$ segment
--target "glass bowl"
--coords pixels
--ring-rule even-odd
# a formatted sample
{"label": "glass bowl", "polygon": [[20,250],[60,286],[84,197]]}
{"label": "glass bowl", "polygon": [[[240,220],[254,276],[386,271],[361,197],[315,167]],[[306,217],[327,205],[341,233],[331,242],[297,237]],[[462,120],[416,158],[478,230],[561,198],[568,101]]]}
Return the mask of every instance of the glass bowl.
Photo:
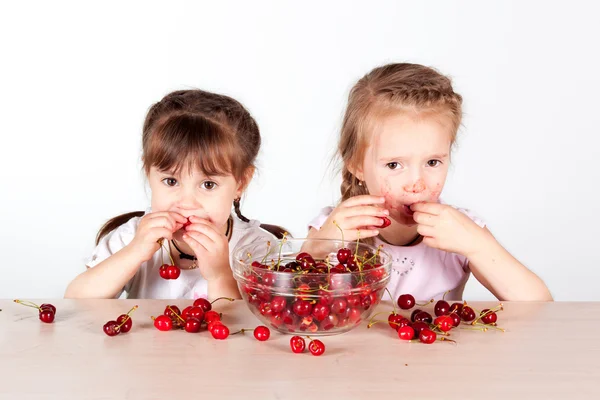
{"label": "glass bowl", "polygon": [[330,335],[346,332],[368,319],[379,302],[390,279],[391,256],[379,248],[360,242],[343,242],[339,240],[315,239],[285,239],[261,242],[240,246],[234,249],[234,259],[233,272],[241,294],[250,310],[267,326],[287,334]]}

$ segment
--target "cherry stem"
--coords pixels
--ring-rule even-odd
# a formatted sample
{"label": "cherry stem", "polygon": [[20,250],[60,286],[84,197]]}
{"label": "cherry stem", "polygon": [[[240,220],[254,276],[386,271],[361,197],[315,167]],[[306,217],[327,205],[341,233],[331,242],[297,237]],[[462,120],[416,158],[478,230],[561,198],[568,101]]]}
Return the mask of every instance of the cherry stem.
{"label": "cherry stem", "polygon": [[479,323],[475,325],[477,326],[481,326],[485,328],[487,330],[489,328],[495,329],[500,331],[505,332],[505,329],[497,327],[496,325],[488,324],[479,324]]}
{"label": "cherry stem", "polygon": [[29,301],[24,301],[16,299],[15,298],[14,302],[21,305],[29,307],[39,309],[37,310],[41,310],[41,307],[34,303]]}
{"label": "cherry stem", "polygon": [[445,296],[451,291],[449,290],[447,291],[443,294],[442,300],[446,301],[445,300]]}
{"label": "cherry stem", "polygon": [[211,302],[211,304],[212,304],[219,300],[227,300],[231,302],[235,301],[235,299],[227,297],[220,297],[216,299]]}
{"label": "cherry stem", "polygon": [[[269,241],[267,241],[267,252],[264,257],[261,261],[261,264],[264,264],[265,261],[270,254],[271,252],[271,242]],[[250,256],[250,253],[247,254]]]}
{"label": "cherry stem", "polygon": [[123,321],[118,327],[119,329],[131,318],[129,314],[134,311],[138,308],[138,305],[136,305],[128,311],[126,315],[126,317]]}
{"label": "cherry stem", "polygon": [[371,317],[371,321],[373,321],[377,315],[386,314],[392,314],[392,312],[386,311],[382,311],[380,312],[379,312],[375,314]]}
{"label": "cherry stem", "polygon": [[426,303],[422,304],[416,303],[417,306],[426,306],[434,302],[434,299],[432,299]]}
{"label": "cherry stem", "polygon": [[466,327],[460,326],[460,329],[470,330],[474,330],[486,332],[488,330],[486,326],[482,328],[470,327]]}
{"label": "cherry stem", "polygon": [[385,290],[388,294],[389,295],[392,302],[393,307],[393,311],[395,315],[397,313],[396,310],[394,302],[394,299],[387,287],[386,286]]}
{"label": "cherry stem", "polygon": [[455,345],[457,344],[455,340],[449,339],[445,337],[439,337],[441,338],[437,338],[437,340],[442,341],[446,341],[454,343]]}
{"label": "cherry stem", "polygon": [[281,262],[281,258],[282,248],[287,239],[288,232],[284,232],[283,235],[279,248],[279,253],[277,265],[276,266],[278,270]]}
{"label": "cherry stem", "polygon": [[166,306],[170,309],[168,310],[171,310],[173,314],[177,316],[181,321],[185,323],[186,321],[171,308],[171,306]]}
{"label": "cherry stem", "polygon": [[395,322],[391,322],[386,320],[371,320],[367,326],[368,329],[370,329],[374,324],[378,323],[383,322],[399,326],[400,324]]}
{"label": "cherry stem", "polygon": [[254,331],[256,329],[254,328],[249,329],[247,328],[244,328],[240,329],[240,330],[230,334],[230,336],[233,335],[241,333],[244,334],[246,332]]}
{"label": "cherry stem", "polygon": [[343,229],[339,226],[337,222],[334,219],[333,224],[340,230],[341,234],[342,242],[342,246],[345,246],[344,237],[344,233]]}

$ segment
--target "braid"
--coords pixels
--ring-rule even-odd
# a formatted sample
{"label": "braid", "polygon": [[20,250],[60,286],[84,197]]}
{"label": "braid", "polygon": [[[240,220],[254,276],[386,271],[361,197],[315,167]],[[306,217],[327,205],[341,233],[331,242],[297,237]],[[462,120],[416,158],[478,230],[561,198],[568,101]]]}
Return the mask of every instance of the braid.
{"label": "braid", "polygon": [[242,215],[240,208],[240,199],[238,198],[234,200],[234,207],[236,214],[240,220],[247,223],[250,222],[249,219]]}

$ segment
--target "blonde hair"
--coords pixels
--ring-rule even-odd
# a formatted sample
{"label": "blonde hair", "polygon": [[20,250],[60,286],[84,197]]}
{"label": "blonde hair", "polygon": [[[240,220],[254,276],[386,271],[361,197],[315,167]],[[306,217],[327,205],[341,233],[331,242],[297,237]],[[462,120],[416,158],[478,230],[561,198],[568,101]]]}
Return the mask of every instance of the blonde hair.
{"label": "blonde hair", "polygon": [[350,170],[355,168],[362,163],[376,122],[378,118],[393,113],[444,116],[451,122],[451,143],[454,143],[462,117],[462,97],[453,90],[450,79],[431,68],[419,64],[395,63],[376,68],[360,79],[354,86],[350,92],[342,127],[338,150],[343,164],[342,168],[341,201],[358,195],[369,194],[367,189]]}

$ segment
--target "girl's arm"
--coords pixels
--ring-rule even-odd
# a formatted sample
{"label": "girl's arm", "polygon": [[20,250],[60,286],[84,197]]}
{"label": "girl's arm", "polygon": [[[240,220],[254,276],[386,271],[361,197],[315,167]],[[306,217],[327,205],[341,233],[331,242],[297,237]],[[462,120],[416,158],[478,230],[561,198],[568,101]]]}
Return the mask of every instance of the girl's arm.
{"label": "girl's arm", "polygon": [[487,228],[483,228],[485,235],[478,249],[466,255],[469,261],[470,268],[475,278],[501,301],[552,301],[553,299],[548,289],[544,283],[538,276],[528,269],[499,244]]}
{"label": "girl's arm", "polygon": [[88,268],[87,270],[76,277],[68,286],[65,293],[65,298],[114,298],[122,291],[124,287],[134,276],[143,261],[137,253],[127,246],[92,268]]}

